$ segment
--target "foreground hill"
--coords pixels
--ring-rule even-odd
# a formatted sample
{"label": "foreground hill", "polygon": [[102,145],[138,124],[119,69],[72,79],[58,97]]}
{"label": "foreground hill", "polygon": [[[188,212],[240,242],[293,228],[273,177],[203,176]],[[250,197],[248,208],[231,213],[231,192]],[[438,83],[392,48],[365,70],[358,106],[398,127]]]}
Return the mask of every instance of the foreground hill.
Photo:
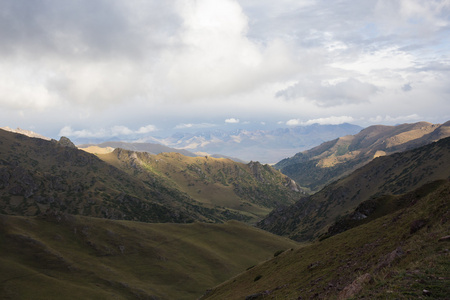
{"label": "foreground hill", "polygon": [[0,216],[0,299],[197,299],[207,287],[213,286],[272,256],[277,250],[296,247],[294,242],[234,221],[223,224],[194,223],[190,224],[153,224],[128,221],[120,221],[53,213],[37,217]]}
{"label": "foreground hill", "polygon": [[254,221],[259,220],[273,209],[279,206],[292,204],[304,194],[296,183],[286,176],[269,166],[254,162],[246,164],[233,161],[229,159],[206,157],[189,157],[176,153],[162,153],[155,156],[145,152],[128,151],[121,149],[117,149],[110,153],[97,156],[106,162],[145,182],[152,178],[157,178],[162,182],[186,194],[204,207],[221,212],[222,218],[230,218],[245,221]]}
{"label": "foreground hill", "polygon": [[311,240],[327,232],[328,228],[338,218],[351,212],[362,202],[381,195],[396,195],[408,192],[431,181],[450,178],[450,138],[446,138],[434,143],[408,151],[397,153],[387,156],[378,157],[363,167],[357,170],[350,175],[329,185],[316,194],[302,199],[291,206],[274,210],[265,219],[258,223],[259,227],[274,233],[287,236],[297,241]]}
{"label": "foreground hill", "polygon": [[367,223],[324,240],[295,250],[288,250],[269,261],[262,263],[207,292],[201,299],[447,299],[450,294],[449,260],[450,232],[450,181],[444,180],[433,183],[417,192],[395,198],[395,202],[401,201],[403,208],[389,212]]}
{"label": "foreground hill", "polygon": [[309,150],[299,153],[292,157],[282,160],[274,166],[293,179],[300,185],[314,192],[319,190],[326,185],[348,174],[371,161],[374,158],[419,147],[449,136],[450,136],[450,121],[443,124],[434,124],[423,122],[393,126],[376,125],[364,129],[356,135],[348,135],[322,144]]}

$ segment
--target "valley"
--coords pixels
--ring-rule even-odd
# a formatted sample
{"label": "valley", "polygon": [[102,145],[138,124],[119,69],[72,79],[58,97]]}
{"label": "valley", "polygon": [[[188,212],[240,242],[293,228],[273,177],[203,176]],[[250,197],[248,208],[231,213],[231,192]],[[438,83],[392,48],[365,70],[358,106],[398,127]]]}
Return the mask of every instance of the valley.
{"label": "valley", "polygon": [[354,135],[343,136],[279,162],[274,167],[255,161],[245,163],[227,158],[194,155],[156,145],[118,142],[84,146],[79,149],[68,139],[46,140],[31,132],[0,131],[0,298],[6,299],[182,299],[328,299],[371,298],[408,299],[422,297],[444,299],[449,294],[450,174],[450,124],[418,123],[393,126],[371,126]]}

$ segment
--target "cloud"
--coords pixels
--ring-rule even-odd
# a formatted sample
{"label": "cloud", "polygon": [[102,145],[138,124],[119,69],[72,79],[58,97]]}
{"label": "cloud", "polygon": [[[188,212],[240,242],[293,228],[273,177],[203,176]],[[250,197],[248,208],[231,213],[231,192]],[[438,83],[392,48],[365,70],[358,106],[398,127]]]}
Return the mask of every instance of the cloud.
{"label": "cloud", "polygon": [[[222,121],[239,111],[240,120],[252,120],[252,125],[292,119],[300,123],[323,116],[352,116],[356,122],[395,122],[396,116],[416,115],[436,123],[448,118],[450,70],[449,48],[450,24],[450,2],[446,0],[369,0],[365,1],[263,0],[176,0],[162,1],[88,0],[66,1],[52,0],[34,1],[17,0],[0,2],[0,120],[6,125],[34,128],[49,136],[56,135],[65,124],[71,128],[91,128],[68,131],[79,135],[106,136],[116,133],[147,134],[156,131],[151,127],[141,129],[141,125],[151,120],[158,132],[197,128],[205,124],[230,125]],[[120,124],[127,128],[113,128],[113,124]]]}
{"label": "cloud", "polygon": [[125,126],[120,125],[116,125],[109,128],[102,128],[95,130],[87,129],[77,130],[73,130],[71,126],[66,126],[61,129],[58,136],[64,136],[78,138],[100,138],[119,137],[139,135],[145,134],[158,130],[154,125],[149,125],[141,127],[137,130],[132,130]]}
{"label": "cloud", "polygon": [[379,115],[375,117],[369,119],[371,123],[380,124],[385,123],[392,124],[396,124],[402,122],[409,122],[420,121],[422,118],[417,114],[412,114],[410,115],[393,117],[388,115],[383,116]]}
{"label": "cloud", "polygon": [[364,102],[368,102],[370,97],[376,93],[379,89],[375,85],[357,80],[358,79],[350,78],[343,81],[333,82],[327,81],[318,83],[318,82],[307,81],[299,82],[292,86],[284,90],[280,91],[276,94],[278,97],[282,97],[289,100],[298,98],[302,98],[315,103],[319,106],[336,106],[346,104],[355,104]]}
{"label": "cloud", "polygon": [[290,126],[307,125],[317,124],[324,125],[338,125],[338,124],[354,122],[355,120],[353,117],[349,116],[331,116],[331,117],[312,119],[306,121],[302,121],[299,119],[292,119],[286,122],[286,125]]}
{"label": "cloud", "polygon": [[249,20],[236,0],[221,0],[212,2],[208,0],[200,0],[196,1],[177,1],[177,8],[183,23],[176,40],[177,46],[164,51],[160,65],[163,84],[167,85],[167,97],[182,98],[189,100],[205,98],[216,96],[225,96],[248,91],[275,80],[280,76],[285,76],[294,72],[296,63],[295,57],[286,43],[279,39],[267,40],[262,43],[252,40],[247,36]]}
{"label": "cloud", "polygon": [[175,129],[181,129],[198,128],[207,128],[214,127],[217,125],[210,123],[200,123],[196,124],[192,123],[182,123],[184,124],[179,124],[175,126]]}
{"label": "cloud", "polygon": [[238,119],[234,118],[230,118],[228,119],[227,120],[226,118],[225,123],[234,124],[238,123],[241,121]]}
{"label": "cloud", "polygon": [[152,125],[148,125],[146,126],[140,127],[139,130],[136,131],[136,133],[140,134],[144,134],[156,131],[157,130],[156,126]]}

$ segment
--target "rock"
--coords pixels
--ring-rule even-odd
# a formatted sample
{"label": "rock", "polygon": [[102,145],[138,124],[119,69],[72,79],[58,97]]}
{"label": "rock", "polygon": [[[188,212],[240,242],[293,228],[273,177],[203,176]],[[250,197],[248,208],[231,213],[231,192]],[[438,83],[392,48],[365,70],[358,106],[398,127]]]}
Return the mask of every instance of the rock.
{"label": "rock", "polygon": [[446,235],[448,236],[444,236],[440,238],[439,238],[438,242],[449,241],[450,239],[450,235]]}
{"label": "rock", "polygon": [[387,255],[381,258],[377,267],[376,266],[376,270],[379,270],[385,267],[389,266],[397,259],[401,257],[405,254],[401,247],[399,247]]}
{"label": "rock", "polygon": [[63,147],[73,148],[77,148],[70,139],[64,136],[61,136],[60,140],[58,141],[58,145],[59,145]]}
{"label": "rock", "polygon": [[412,234],[418,231],[425,226],[428,222],[428,221],[423,219],[419,219],[412,222],[410,226],[410,234]]}
{"label": "rock", "polygon": [[338,295],[338,299],[347,299],[353,297],[359,293],[362,289],[364,285],[372,281],[372,276],[368,273],[362,275],[356,279],[349,285],[344,288]]}

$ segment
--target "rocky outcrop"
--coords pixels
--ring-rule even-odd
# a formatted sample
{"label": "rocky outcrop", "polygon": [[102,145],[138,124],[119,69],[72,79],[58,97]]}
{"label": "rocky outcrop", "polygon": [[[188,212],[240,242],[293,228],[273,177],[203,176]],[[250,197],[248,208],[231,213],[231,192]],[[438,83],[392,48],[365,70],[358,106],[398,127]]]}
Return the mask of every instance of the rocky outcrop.
{"label": "rocky outcrop", "polygon": [[60,140],[56,143],[59,143],[57,144],[63,147],[73,148],[77,148],[73,142],[68,138],[64,136],[61,136]]}

